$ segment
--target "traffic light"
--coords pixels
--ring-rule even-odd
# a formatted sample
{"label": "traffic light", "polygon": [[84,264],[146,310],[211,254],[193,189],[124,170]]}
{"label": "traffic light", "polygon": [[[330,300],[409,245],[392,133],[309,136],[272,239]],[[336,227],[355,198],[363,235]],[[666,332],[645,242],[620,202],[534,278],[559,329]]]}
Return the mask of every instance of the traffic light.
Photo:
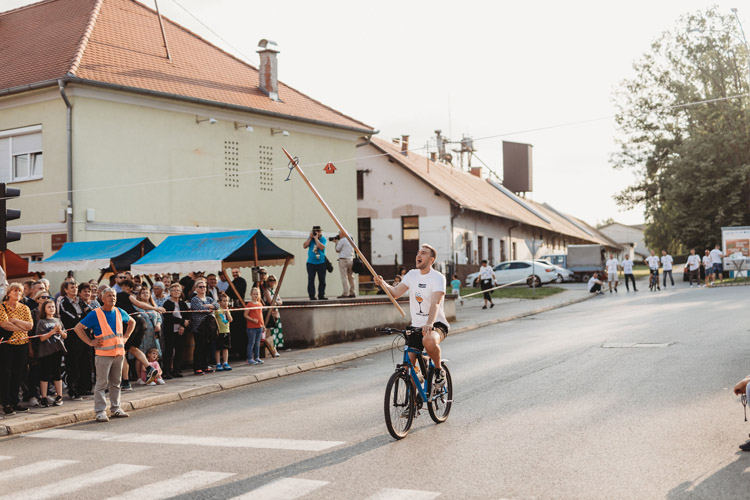
{"label": "traffic light", "polygon": [[19,219],[21,215],[21,211],[16,209],[6,209],[6,203],[8,199],[20,196],[20,189],[7,187],[5,183],[0,183],[0,251],[6,251],[8,243],[20,240],[21,233],[13,231],[7,231],[7,221]]}

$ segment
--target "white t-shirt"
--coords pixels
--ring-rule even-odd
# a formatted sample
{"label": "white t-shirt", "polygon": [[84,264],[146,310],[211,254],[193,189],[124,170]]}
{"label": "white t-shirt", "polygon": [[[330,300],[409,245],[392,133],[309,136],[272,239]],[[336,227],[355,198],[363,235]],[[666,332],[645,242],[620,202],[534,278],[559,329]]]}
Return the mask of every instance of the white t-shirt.
{"label": "white t-shirt", "polygon": [[708,269],[712,267],[712,261],[710,256],[704,256],[702,257],[702,261],[703,263],[705,268]]}
{"label": "white t-shirt", "polygon": [[[430,273],[422,274],[418,269],[413,269],[406,274],[401,282],[409,287],[411,320],[411,325],[415,327],[423,327],[427,322],[434,292],[446,292],[446,279],[444,275],[434,269],[430,269]],[[448,326],[444,311],[444,301],[441,300],[435,320],[435,322],[440,322]]]}
{"label": "white t-shirt", "polygon": [[696,255],[690,254],[692,255],[688,256],[687,262],[690,271],[694,271],[700,267],[700,259],[698,255]]}
{"label": "white t-shirt", "polygon": [[621,264],[622,268],[623,268],[624,274],[632,274],[633,272],[633,261],[629,259],[624,259]]}
{"label": "white t-shirt", "polygon": [[663,268],[664,271],[671,271],[672,269],[673,259],[671,255],[668,254],[661,257],[661,261]]}
{"label": "white t-shirt", "polygon": [[337,242],[335,249],[339,254],[339,259],[354,259],[354,250],[347,238],[343,237]]}
{"label": "white t-shirt", "polygon": [[606,261],[606,265],[608,274],[617,274],[618,272],[618,267],[619,263],[618,260],[613,258]]}
{"label": "white t-shirt", "polygon": [[648,264],[650,269],[658,269],[659,267],[659,258],[655,256],[650,256],[645,259]]}
{"label": "white t-shirt", "polygon": [[714,249],[710,251],[710,256],[712,264],[721,264],[722,262],[722,253],[719,249]]}
{"label": "white t-shirt", "polygon": [[494,276],[493,271],[493,269],[489,266],[482,266],[479,270],[479,276],[481,280],[492,280]]}

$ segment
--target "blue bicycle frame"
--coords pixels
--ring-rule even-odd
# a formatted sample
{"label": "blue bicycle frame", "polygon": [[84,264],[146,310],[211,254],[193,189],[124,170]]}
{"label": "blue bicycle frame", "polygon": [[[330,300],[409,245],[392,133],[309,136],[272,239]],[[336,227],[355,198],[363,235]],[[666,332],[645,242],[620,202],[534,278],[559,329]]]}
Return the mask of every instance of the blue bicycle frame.
{"label": "blue bicycle frame", "polygon": [[[424,388],[420,382],[418,376],[409,356],[409,353],[413,353],[417,356],[424,356],[423,352],[410,347],[408,347],[404,352],[404,358],[402,366],[409,366],[410,373],[413,381],[418,390],[418,394],[424,403],[428,402],[427,389],[428,377],[428,373],[423,373],[424,379]],[[434,364],[431,358],[429,360],[429,364],[426,368],[429,373],[429,369],[434,369]]]}

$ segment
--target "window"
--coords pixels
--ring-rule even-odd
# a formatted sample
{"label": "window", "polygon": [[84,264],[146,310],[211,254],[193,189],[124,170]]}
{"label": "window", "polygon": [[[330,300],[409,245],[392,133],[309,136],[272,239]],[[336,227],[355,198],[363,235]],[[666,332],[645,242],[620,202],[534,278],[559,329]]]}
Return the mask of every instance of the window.
{"label": "window", "polygon": [[402,264],[411,265],[415,262],[415,259],[420,247],[419,242],[419,216],[402,216]]}
{"label": "window", "polygon": [[30,180],[41,179],[43,175],[43,163],[41,126],[31,126],[12,130],[0,131],[0,182],[18,182]]}
{"label": "window", "polygon": [[511,263],[510,264],[510,269],[522,269],[530,267],[530,264],[523,262],[513,262]]}
{"label": "window", "polygon": [[357,200],[364,200],[364,178],[365,170],[357,170],[357,175],[356,179],[357,185]]}
{"label": "window", "polygon": [[478,258],[478,262],[482,263],[480,262],[484,259],[483,246],[483,236],[477,236],[477,242]]}
{"label": "window", "polygon": [[495,271],[499,271],[508,270],[510,267],[510,263],[506,262],[496,266],[494,269]]}

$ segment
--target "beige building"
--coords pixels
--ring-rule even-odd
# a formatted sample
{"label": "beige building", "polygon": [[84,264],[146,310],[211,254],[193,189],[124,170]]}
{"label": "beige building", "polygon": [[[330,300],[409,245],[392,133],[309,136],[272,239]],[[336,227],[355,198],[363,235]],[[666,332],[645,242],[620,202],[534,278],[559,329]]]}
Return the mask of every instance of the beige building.
{"label": "beige building", "polygon": [[560,212],[546,204],[538,203],[516,196],[498,183],[483,177],[481,169],[475,168],[469,173],[409,151],[405,142],[395,143],[372,137],[367,145],[359,148],[358,177],[358,219],[360,247],[384,276],[389,276],[399,264],[410,269],[421,242],[431,243],[438,252],[437,266],[444,272],[457,272],[462,280],[466,274],[476,271],[481,261],[486,258],[493,265],[506,260],[538,258],[548,254],[566,253],[568,244],[600,244],[615,251],[620,250],[618,245],[579,219]]}
{"label": "beige building", "polygon": [[[288,271],[284,287],[287,296],[306,296],[305,250],[301,246],[314,224],[333,234],[337,229],[302,180],[293,174],[287,183],[288,163],[282,148],[299,157],[305,172],[347,228],[356,228],[356,143],[375,132],[371,127],[326,106],[277,80],[278,49],[274,43],[263,39],[258,49],[262,65],[258,69],[220,50],[188,30],[172,22],[135,0],[51,0],[0,14],[0,131],[0,177],[23,192],[9,207],[22,209],[22,218],[9,224],[24,236],[9,249],[34,261],[53,254],[53,243],[147,236],[158,245],[167,235],[238,229],[261,229],[274,243],[296,255],[297,264]],[[330,282],[329,295],[336,296],[341,286],[337,275]],[[337,165],[335,175],[326,174],[323,167],[331,160]],[[29,43],[28,34],[34,33],[34,43]],[[335,261],[332,244],[328,250]]]}

